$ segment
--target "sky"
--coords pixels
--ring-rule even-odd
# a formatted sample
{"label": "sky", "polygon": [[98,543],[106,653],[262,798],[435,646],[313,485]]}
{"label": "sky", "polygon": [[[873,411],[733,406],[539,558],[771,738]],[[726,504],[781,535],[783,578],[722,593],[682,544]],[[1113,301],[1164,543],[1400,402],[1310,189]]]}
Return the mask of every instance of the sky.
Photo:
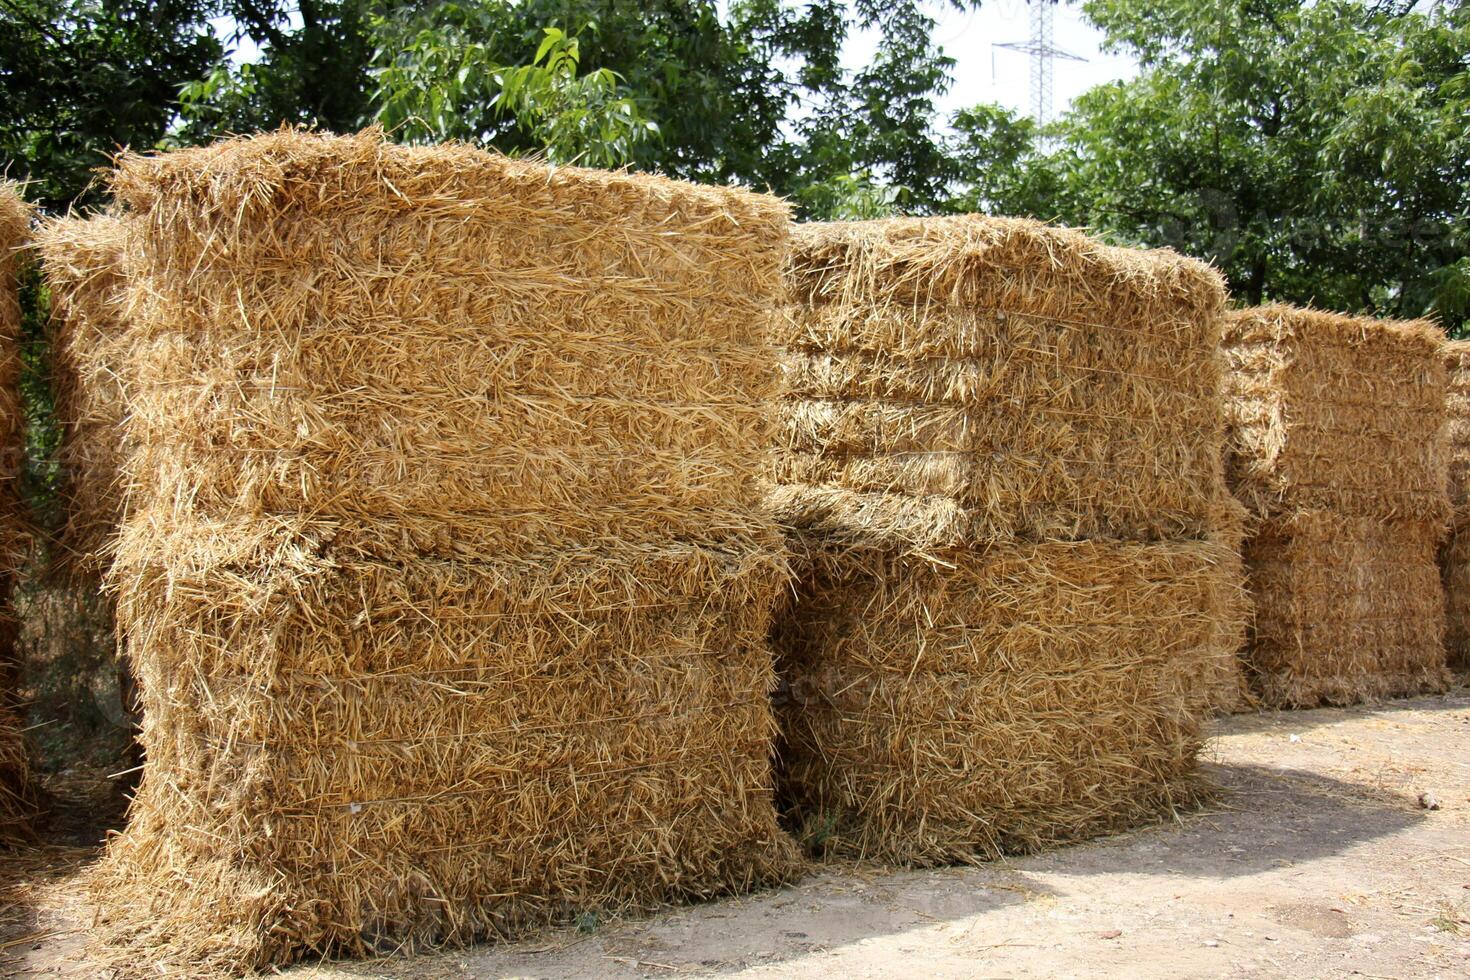
{"label": "sky", "polygon": [[[1030,57],[1018,52],[992,49],[994,43],[1024,42],[1030,39],[1030,5],[1023,0],[986,0],[981,10],[961,12],[935,2],[929,9],[938,22],[934,38],[956,62],[953,89],[937,103],[943,115],[980,103],[996,102],[1024,114],[1030,113]],[[1072,99],[1096,85],[1137,74],[1137,65],[1126,56],[1101,52],[1102,34],[1085,21],[1079,8],[1071,3],[1056,4],[1054,15],[1054,45],[1060,49],[1087,59],[1083,62],[1054,60],[1053,115],[1061,115]],[[850,38],[844,53],[844,64],[851,68],[862,64],[870,57],[877,39],[870,33]]]}

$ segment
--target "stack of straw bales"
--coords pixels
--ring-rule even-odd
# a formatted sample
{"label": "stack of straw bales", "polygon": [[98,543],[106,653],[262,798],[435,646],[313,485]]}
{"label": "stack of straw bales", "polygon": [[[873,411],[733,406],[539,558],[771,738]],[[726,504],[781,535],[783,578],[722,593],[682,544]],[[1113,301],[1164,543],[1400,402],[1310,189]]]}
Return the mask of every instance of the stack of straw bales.
{"label": "stack of straw bales", "polygon": [[575,915],[747,889],[788,875],[796,855],[776,824],[770,764],[774,673],[766,632],[786,574],[778,533],[758,507],[775,361],[766,346],[788,226],[786,207],[769,197],[645,176],[550,168],[457,146],[401,148],[371,132],[341,138],[286,131],[168,155],[124,157],[113,186],[125,216],[128,277],[127,510],[111,572],[122,634],[141,681],[147,763],[128,829],[110,848],[96,883],[109,939],[202,966],[263,966],[303,950],[355,952],[389,941],[454,942]]}
{"label": "stack of straw bales", "polygon": [[76,577],[90,580],[106,568],[107,546],[121,523],[123,498],[121,479],[124,398],[120,368],[127,349],[123,329],[124,284],[122,223],[113,215],[101,214],[85,218],[63,217],[44,223],[36,237],[52,308],[51,352],[55,411],[61,430],[57,459],[61,482],[63,523],[59,533],[60,563]]}
{"label": "stack of straw bales", "polygon": [[1449,512],[1441,431],[1445,417],[1445,379],[1439,331],[1429,323],[1380,321],[1275,305],[1232,313],[1226,320],[1227,404],[1231,427],[1228,474],[1233,490],[1255,515],[1254,535],[1244,550],[1256,609],[1247,665],[1263,702],[1280,708],[1352,703],[1366,698],[1407,695],[1443,687],[1443,597],[1434,554]]}
{"label": "stack of straw bales", "polygon": [[1224,489],[1218,348],[1224,284],[1212,269],[1169,253],[1108,249],[1075,232],[1020,220],[964,217],[807,226],[799,229],[789,274],[792,307],[781,338],[790,384],[781,419],[773,498],[798,554],[799,587],[779,616],[775,633],[783,690],[782,785],[794,822],[833,850],[912,864],[974,859],[1114,830],[1194,799],[1198,717],[1209,702],[1228,706],[1241,690],[1236,650],[1243,627],[1241,568],[1231,549],[1242,517]]}
{"label": "stack of straw bales", "polygon": [[1445,366],[1448,374],[1447,427],[1449,489],[1453,513],[1450,533],[1441,550],[1441,574],[1445,592],[1446,612],[1445,643],[1449,665],[1461,669],[1470,669],[1470,341],[1451,341],[1444,345]]}
{"label": "stack of straw bales", "polygon": [[23,717],[17,691],[20,673],[14,650],[17,626],[11,598],[16,580],[30,549],[29,525],[19,486],[24,456],[23,437],[24,419],[19,390],[21,313],[18,290],[18,278],[24,250],[29,246],[32,210],[12,183],[0,183],[0,846],[30,838],[38,801],[23,731]]}

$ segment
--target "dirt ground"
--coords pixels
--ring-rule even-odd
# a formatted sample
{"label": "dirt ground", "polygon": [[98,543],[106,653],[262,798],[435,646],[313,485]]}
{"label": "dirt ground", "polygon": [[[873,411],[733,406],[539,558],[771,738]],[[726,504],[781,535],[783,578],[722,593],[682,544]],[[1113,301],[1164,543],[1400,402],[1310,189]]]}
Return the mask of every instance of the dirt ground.
{"label": "dirt ground", "polygon": [[[287,972],[295,980],[365,978],[598,977],[620,978],[713,975],[744,978],[995,977],[1126,975],[1132,977],[1470,977],[1470,690],[1462,687],[1448,695],[1352,709],[1241,716],[1220,720],[1208,751],[1208,770],[1223,789],[1216,806],[1173,823],[1043,855],[973,868],[894,873],[868,868],[830,867],[789,889],[602,925],[590,935],[561,929],[529,942],[370,962],[303,966]],[[108,803],[64,810],[47,849],[12,862],[0,879],[0,976],[93,976],[82,950],[86,929],[76,901],[75,873],[96,855],[85,839],[88,817],[107,812]]]}

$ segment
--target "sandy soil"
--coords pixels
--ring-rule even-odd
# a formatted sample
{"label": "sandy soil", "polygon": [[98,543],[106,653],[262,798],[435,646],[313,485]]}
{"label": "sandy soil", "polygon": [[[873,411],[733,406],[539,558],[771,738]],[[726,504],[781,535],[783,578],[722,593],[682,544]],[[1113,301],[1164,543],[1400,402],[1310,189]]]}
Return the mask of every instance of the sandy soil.
{"label": "sandy soil", "polygon": [[[1449,695],[1354,709],[1242,716],[1221,720],[1209,750],[1209,771],[1223,789],[1216,806],[1173,823],[1044,855],[974,868],[895,873],[872,868],[828,867],[794,888],[603,925],[590,935],[562,929],[523,943],[364,963],[305,966],[288,972],[296,980],[359,978],[602,977],[620,978],[695,975],[759,978],[1117,976],[1470,977],[1470,690]],[[63,839],[82,831],[67,826],[48,850],[13,863],[0,885],[0,976],[90,976],[75,891],[75,874],[96,852]]]}

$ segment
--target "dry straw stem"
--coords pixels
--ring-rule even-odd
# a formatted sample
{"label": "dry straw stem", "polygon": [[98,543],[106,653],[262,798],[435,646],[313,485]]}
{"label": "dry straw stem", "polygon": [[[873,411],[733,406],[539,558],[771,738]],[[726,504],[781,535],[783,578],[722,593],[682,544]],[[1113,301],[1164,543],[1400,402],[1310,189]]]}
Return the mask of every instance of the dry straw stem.
{"label": "dry straw stem", "polygon": [[1332,509],[1350,516],[1442,524],[1450,516],[1446,488],[1446,456],[1441,432],[1446,416],[1442,332],[1429,322],[1376,320],[1277,305],[1234,312],[1227,316],[1224,347],[1230,369],[1227,378],[1227,406],[1230,423],[1228,474],[1234,493],[1256,514],[1269,518],[1301,509]]}
{"label": "dry straw stem", "polygon": [[1260,707],[1250,687],[1243,659],[1250,622],[1254,614],[1253,600],[1245,586],[1246,574],[1242,554],[1250,523],[1241,508],[1234,505],[1224,510],[1216,534],[1210,539],[1219,549],[1217,572],[1222,598],[1218,607],[1222,613],[1216,620],[1216,634],[1210,648],[1215,652],[1202,669],[1198,682],[1206,712],[1215,715],[1246,712]]}
{"label": "dry straw stem", "polygon": [[66,216],[43,223],[36,238],[52,306],[50,346],[55,412],[62,429],[57,461],[62,481],[63,525],[59,533],[60,564],[75,574],[91,577],[105,568],[107,546],[122,519],[122,424],[125,411],[122,366],[127,350],[122,309],[126,301],[122,224],[114,215],[100,214],[85,218]]}
{"label": "dry straw stem", "polygon": [[332,138],[283,132],[170,154],[123,157],[112,188],[126,209],[137,282],[130,290],[130,364],[149,393],[131,406],[135,479],[178,518],[299,514],[339,519],[366,551],[484,555],[491,551],[740,532],[747,525],[768,424],[764,402],[778,382],[765,336],[787,235],[787,207],[774,198],[638,175],[577,170],[498,158],[464,146],[405,147],[386,144],[374,133]]}
{"label": "dry straw stem", "polygon": [[20,308],[17,279],[29,244],[33,209],[24,201],[16,185],[0,181],[0,847],[28,839],[39,805],[23,733],[23,716],[16,694],[19,670],[14,658],[17,625],[11,600],[15,581],[30,548],[30,525],[19,491],[23,449],[23,417],[19,389],[20,357]]}
{"label": "dry straw stem", "polygon": [[924,558],[810,550],[789,609],[777,619],[783,801],[810,843],[823,843],[830,852],[916,865],[987,858],[1119,830],[1191,804],[1198,798],[1199,678],[1214,659],[1235,654],[1218,646],[1222,622],[1240,623],[1240,584],[1226,548],[1209,542],[1132,543],[1095,541],[1012,543]]}
{"label": "dry straw stem", "polygon": [[772,660],[765,633],[785,574],[779,536],[761,509],[756,476],[766,465],[768,398],[777,380],[768,339],[788,221],[785,205],[768,197],[644,176],[547,167],[457,146],[390,146],[374,131],[344,138],[284,131],[160,157],[123,157],[113,188],[127,216],[127,511],[111,573],[120,627],[141,682],[147,766],[128,830],[113,843],[96,879],[103,938],[133,962],[188,971],[266,967],[303,952],[360,952],[399,942],[458,942],[558,919],[746,889],[789,875],[795,852],[776,826],[770,765]]}
{"label": "dry straw stem", "polygon": [[34,209],[21,197],[18,185],[0,180],[0,576],[14,576],[27,559],[32,541],[30,523],[19,490],[24,460],[24,413],[20,399],[20,308],[18,278],[22,267],[28,260]]}
{"label": "dry straw stem", "polygon": [[1448,414],[1447,431],[1449,479],[1451,503],[1458,508],[1470,502],[1470,341],[1448,341],[1443,345],[1444,361],[1448,377],[1448,393],[1446,404]]}
{"label": "dry straw stem", "polygon": [[1444,361],[1448,377],[1446,441],[1448,449],[1449,491],[1455,509],[1449,536],[1440,549],[1441,574],[1446,600],[1446,648],[1449,666],[1470,670],[1470,341],[1448,341],[1443,345]]}
{"label": "dry straw stem", "polygon": [[[285,554],[279,534],[242,529],[225,541],[172,539],[188,567],[121,570],[119,618],[131,639],[144,699],[145,773],[127,833],[114,842],[96,885],[107,898],[102,926],[112,939],[176,968],[232,970],[283,962],[302,950],[361,953],[402,942],[451,943],[516,932],[549,921],[745,890],[785,878],[793,856],[775,824],[769,759],[774,731],[768,695],[774,680],[766,632],[785,571],[771,543],[720,550],[678,545],[502,558],[481,564],[432,558],[336,564],[316,557],[310,541]],[[276,559],[212,566],[207,556],[253,538]]]}
{"label": "dry straw stem", "polygon": [[1470,669],[1470,505],[1461,505],[1456,511],[1449,536],[1440,548],[1440,568],[1445,597],[1445,647],[1449,666],[1463,670]]}
{"label": "dry straw stem", "polygon": [[1023,220],[967,216],[799,226],[788,272],[792,308],[777,329],[791,391],[781,410],[775,503],[792,525],[866,545],[905,540],[922,550],[1018,536],[1032,538],[1106,536],[1144,540],[1207,536],[1215,532],[1222,504],[1219,333],[1224,294],[1221,277],[1207,266],[1166,251],[1144,252],[1106,247],[1077,232]]}
{"label": "dry straw stem", "polygon": [[1256,607],[1246,664],[1261,700],[1270,707],[1312,707],[1443,690],[1447,683],[1443,645],[1445,604],[1435,555],[1441,532],[1437,522],[1383,522],[1368,518],[1351,518],[1332,511],[1303,511],[1262,524],[1246,548],[1248,585]]}

